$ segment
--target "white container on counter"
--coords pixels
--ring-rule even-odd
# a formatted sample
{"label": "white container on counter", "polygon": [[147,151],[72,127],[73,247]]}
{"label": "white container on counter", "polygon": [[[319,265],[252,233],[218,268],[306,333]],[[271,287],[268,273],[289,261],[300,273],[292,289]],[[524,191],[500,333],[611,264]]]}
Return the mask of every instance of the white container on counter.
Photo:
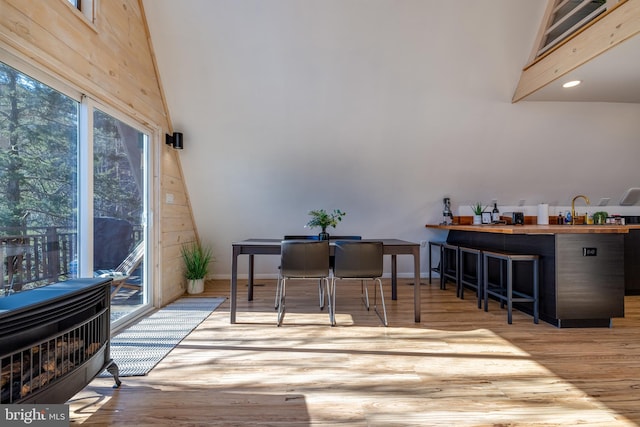
{"label": "white container on counter", "polygon": [[549,223],[549,205],[545,203],[542,203],[537,205],[537,224],[542,225],[548,225]]}

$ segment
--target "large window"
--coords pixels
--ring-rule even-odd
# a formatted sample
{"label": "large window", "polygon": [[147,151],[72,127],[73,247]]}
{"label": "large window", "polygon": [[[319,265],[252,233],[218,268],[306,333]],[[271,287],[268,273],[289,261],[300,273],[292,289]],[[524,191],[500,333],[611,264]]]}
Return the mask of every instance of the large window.
{"label": "large window", "polygon": [[117,319],[149,304],[148,273],[145,269],[147,241],[149,150],[149,133],[98,106],[95,102],[82,102],[79,94],[66,94],[0,61],[0,255],[3,262],[0,277],[0,296],[76,277],[103,276],[113,278],[112,312]]}
{"label": "large window", "polygon": [[77,255],[77,163],[79,102],[35,80],[0,62],[0,248],[3,260],[3,273],[0,277],[2,293],[22,290],[59,280],[74,274],[74,260]]}
{"label": "large window", "polygon": [[143,305],[148,299],[148,294],[145,290],[144,259],[147,202],[148,198],[147,191],[146,174],[148,135],[112,116],[98,109],[94,109],[93,118],[93,192],[94,240],[93,247],[94,271],[112,277],[114,281],[113,305],[112,309],[113,317],[123,316],[133,309]]}

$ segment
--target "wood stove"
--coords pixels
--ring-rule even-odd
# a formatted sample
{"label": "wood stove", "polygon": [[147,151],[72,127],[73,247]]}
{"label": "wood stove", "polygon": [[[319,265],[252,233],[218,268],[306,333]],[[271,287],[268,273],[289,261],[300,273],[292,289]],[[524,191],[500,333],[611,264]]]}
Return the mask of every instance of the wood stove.
{"label": "wood stove", "polygon": [[115,388],[121,385],[118,375],[118,368],[110,358],[110,297],[111,279],[95,279],[75,279],[46,286],[0,298],[0,371],[1,375],[0,404],[35,403],[64,403],[88,384],[94,377],[105,369],[115,376]]}

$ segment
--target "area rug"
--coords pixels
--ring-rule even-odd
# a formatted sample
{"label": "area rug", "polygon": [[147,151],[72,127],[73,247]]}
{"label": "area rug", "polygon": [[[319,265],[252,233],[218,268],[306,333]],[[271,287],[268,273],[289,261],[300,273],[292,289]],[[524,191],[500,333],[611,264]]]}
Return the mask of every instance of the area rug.
{"label": "area rug", "polygon": [[[142,376],[147,374],[178,344],[214,310],[225,301],[225,298],[182,298],[164,307],[123,331],[111,339],[110,350],[111,357],[118,366],[120,376]],[[104,371],[99,377],[108,377],[112,375]]]}

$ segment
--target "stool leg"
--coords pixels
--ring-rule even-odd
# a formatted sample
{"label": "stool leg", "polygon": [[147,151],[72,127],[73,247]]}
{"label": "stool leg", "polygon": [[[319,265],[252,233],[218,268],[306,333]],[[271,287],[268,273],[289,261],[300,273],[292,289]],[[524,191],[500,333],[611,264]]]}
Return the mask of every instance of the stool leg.
{"label": "stool leg", "polygon": [[484,284],[483,288],[484,304],[484,311],[487,312],[488,310],[488,258],[487,256],[483,254],[483,280]]}
{"label": "stool leg", "polygon": [[[500,284],[501,290],[505,289],[505,285],[503,269],[503,262],[507,262],[501,259],[499,260],[500,276]],[[500,308],[503,309],[505,305],[504,303],[504,299],[501,299],[500,304]],[[508,277],[508,272],[507,274],[507,279]]]}
{"label": "stool leg", "polygon": [[534,323],[537,324],[539,323],[539,283],[538,270],[539,266],[537,258],[534,261],[533,283],[534,301]]}
{"label": "stool leg", "polygon": [[458,298],[464,299],[464,286],[461,282],[463,275],[463,270],[462,264],[463,258],[463,254],[459,249],[457,253],[456,274],[456,292]]}
{"label": "stool leg", "polygon": [[464,299],[464,285],[462,282],[464,279],[464,252],[463,252],[459,250],[459,257],[458,272],[459,270],[457,289],[457,296],[462,299]]}
{"label": "stool leg", "polygon": [[508,258],[507,263],[507,300],[508,320],[508,324],[512,324],[512,309],[513,305],[512,296],[513,291],[512,276],[512,260]]}
{"label": "stool leg", "polygon": [[476,286],[477,296],[477,304],[479,310],[482,305],[482,282],[483,284],[482,277],[482,269],[481,252],[476,257],[476,276],[477,282]]}
{"label": "stool leg", "polygon": [[440,278],[440,289],[443,289],[443,280],[444,276],[443,274],[445,270],[446,266],[446,262],[444,254],[445,253],[444,248],[440,247],[440,252],[441,256],[439,266],[440,267],[439,272]]}
{"label": "stool leg", "polygon": [[429,252],[428,257],[429,267],[429,271],[428,275],[429,283],[430,285],[432,282],[432,245],[433,244],[429,243]]}
{"label": "stool leg", "polygon": [[449,255],[443,247],[441,252],[442,258],[440,258],[440,289],[445,290],[443,289],[447,289],[447,279],[448,278],[444,277],[444,273],[449,267]]}
{"label": "stool leg", "polygon": [[455,254],[455,279],[456,293],[459,297],[460,289],[460,255],[459,250],[456,249]]}

